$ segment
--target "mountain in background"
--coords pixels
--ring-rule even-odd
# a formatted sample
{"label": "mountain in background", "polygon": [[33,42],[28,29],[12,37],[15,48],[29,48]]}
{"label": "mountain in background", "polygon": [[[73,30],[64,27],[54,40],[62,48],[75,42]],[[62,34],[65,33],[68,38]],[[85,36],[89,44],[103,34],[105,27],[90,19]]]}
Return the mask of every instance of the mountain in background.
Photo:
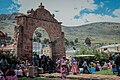
{"label": "mountain in background", "polygon": [[[70,41],[74,41],[77,37],[79,41],[80,42],[84,42],[87,36],[88,37],[90,38],[92,43],[120,43],[120,23],[106,22],[97,22],[99,23],[94,23],[78,26],[71,26],[73,27],[69,26],[71,27],[67,26],[62,26],[62,30],[65,34],[65,38],[69,40]],[[15,16],[22,15],[21,13],[14,13],[12,14],[1,14],[0,17],[0,31],[2,31],[8,33],[8,35],[10,35],[13,39],[14,29],[14,28],[16,24]]]}
{"label": "mountain in background", "polygon": [[65,37],[70,40],[75,40],[73,39],[77,38],[81,41],[84,42],[84,41],[88,36],[92,41],[94,43],[120,43],[120,23],[105,22],[99,22],[97,23],[93,23],[85,25],[69,27],[63,26],[62,28],[65,34]]}
{"label": "mountain in background", "polygon": [[25,15],[21,13],[14,13],[12,14],[0,14],[0,21],[3,20],[15,20],[15,17],[21,15]]}
{"label": "mountain in background", "polygon": [[2,31],[6,33],[13,38],[14,30],[15,24],[16,26],[16,21],[15,17],[21,15],[25,15],[21,13],[14,13],[12,14],[0,14],[0,31]]}

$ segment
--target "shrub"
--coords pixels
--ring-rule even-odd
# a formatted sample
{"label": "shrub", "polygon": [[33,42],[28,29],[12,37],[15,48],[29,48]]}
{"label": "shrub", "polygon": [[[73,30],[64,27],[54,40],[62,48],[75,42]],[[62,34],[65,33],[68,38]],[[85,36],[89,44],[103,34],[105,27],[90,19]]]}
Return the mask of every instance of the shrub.
{"label": "shrub", "polygon": [[[101,65],[102,64],[103,65],[105,61],[109,60],[108,59],[108,55],[106,53],[102,53],[94,49],[93,50],[83,47],[81,47],[80,51],[75,54],[76,55],[96,55],[93,57],[83,57],[86,59],[87,59],[88,62],[94,61],[93,62],[99,61]],[[84,58],[82,58],[82,59],[83,59]]]}
{"label": "shrub", "polygon": [[14,63],[15,64],[20,63],[20,62],[19,58],[9,52],[0,52],[0,59],[4,57],[5,57],[5,58],[8,62],[10,64]]}

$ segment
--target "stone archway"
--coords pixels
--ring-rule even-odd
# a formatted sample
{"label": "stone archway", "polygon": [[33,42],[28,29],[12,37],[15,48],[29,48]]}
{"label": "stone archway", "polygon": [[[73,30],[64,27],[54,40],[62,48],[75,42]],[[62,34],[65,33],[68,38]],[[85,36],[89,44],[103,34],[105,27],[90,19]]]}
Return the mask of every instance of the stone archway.
{"label": "stone archway", "polygon": [[50,40],[50,45],[52,49],[52,56],[53,60],[54,60],[59,57],[60,59],[63,56],[65,56],[65,50],[63,42],[64,40],[64,32],[62,32],[61,27],[61,22],[58,22],[54,17],[54,13],[52,16],[48,10],[46,10],[42,4],[41,2],[41,5],[36,10],[30,9],[32,10],[28,11],[28,15],[23,15],[15,17],[17,18],[17,26],[15,26],[15,31],[16,37],[15,35],[16,45],[16,52],[17,56],[24,60],[27,59],[31,61],[32,53],[32,38],[33,34],[36,29],[36,28],[40,27],[45,29],[49,36]]}

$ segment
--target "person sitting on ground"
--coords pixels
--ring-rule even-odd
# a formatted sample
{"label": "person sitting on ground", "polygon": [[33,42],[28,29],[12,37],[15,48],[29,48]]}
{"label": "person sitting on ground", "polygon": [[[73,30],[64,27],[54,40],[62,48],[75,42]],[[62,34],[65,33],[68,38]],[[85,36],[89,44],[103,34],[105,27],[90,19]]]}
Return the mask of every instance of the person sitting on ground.
{"label": "person sitting on ground", "polygon": [[102,65],[102,70],[107,70],[108,69],[106,61],[105,60],[103,67]]}
{"label": "person sitting on ground", "polygon": [[18,80],[17,76],[16,76],[14,71],[11,67],[10,65],[9,67],[5,73],[5,76],[6,80]]}
{"label": "person sitting on ground", "polygon": [[92,67],[96,68],[96,64],[93,62],[91,62]]}
{"label": "person sitting on ground", "polygon": [[98,60],[96,63],[96,70],[99,71],[102,69],[100,64]]}
{"label": "person sitting on ground", "polygon": [[17,67],[14,71],[15,71],[16,76],[21,77],[23,76],[23,69],[22,71],[21,67]]}
{"label": "person sitting on ground", "polygon": [[108,62],[107,64],[107,68],[110,69],[112,68],[112,66],[111,62]]}
{"label": "person sitting on ground", "polygon": [[95,69],[96,65],[94,62],[90,62],[89,67],[90,65],[90,72],[92,73],[96,71]]}

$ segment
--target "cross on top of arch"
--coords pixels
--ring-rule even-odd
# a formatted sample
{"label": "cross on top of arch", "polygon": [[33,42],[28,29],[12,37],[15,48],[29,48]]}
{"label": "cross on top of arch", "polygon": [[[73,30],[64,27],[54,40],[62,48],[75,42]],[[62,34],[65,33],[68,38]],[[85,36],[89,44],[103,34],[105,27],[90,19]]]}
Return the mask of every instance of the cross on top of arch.
{"label": "cross on top of arch", "polygon": [[41,2],[40,5],[37,7],[44,8],[44,7]]}
{"label": "cross on top of arch", "polygon": [[27,11],[28,15],[26,16],[29,17],[33,18],[47,21],[52,22],[58,22],[54,17],[55,15],[50,13],[48,10],[46,10],[42,4],[41,2],[40,4],[36,10],[34,10],[32,9]]}

